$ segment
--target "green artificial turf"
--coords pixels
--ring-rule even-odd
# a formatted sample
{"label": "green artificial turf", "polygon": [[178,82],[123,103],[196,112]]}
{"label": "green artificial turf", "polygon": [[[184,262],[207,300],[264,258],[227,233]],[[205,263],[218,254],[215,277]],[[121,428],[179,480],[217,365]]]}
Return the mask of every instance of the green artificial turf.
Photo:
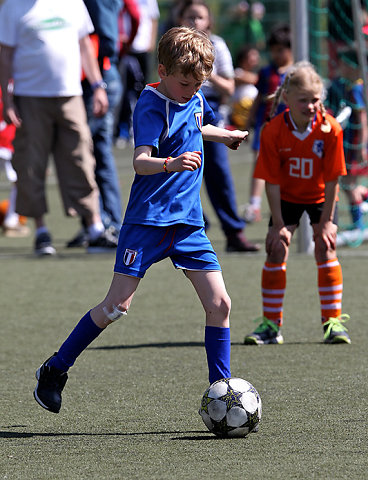
{"label": "green artificial turf", "polygon": [[[259,432],[244,439],[218,439],[207,431],[198,413],[201,397],[207,386],[207,371],[204,347],[204,317],[201,306],[188,280],[173,268],[169,260],[154,265],[141,283],[128,315],[111,326],[84,352],[70,371],[69,380],[63,394],[63,407],[58,415],[42,410],[33,399],[34,374],[39,365],[56,350],[82,315],[105,296],[112,274],[114,255],[88,255],[82,250],[68,251],[63,245],[78,230],[78,221],[64,218],[52,173],[49,179],[50,213],[47,220],[53,234],[58,254],[56,258],[37,259],[32,256],[32,239],[0,239],[1,314],[0,357],[1,394],[0,403],[0,479],[159,479],[344,479],[362,479],[367,477],[368,465],[367,411],[368,331],[365,301],[367,294],[367,243],[355,249],[345,247],[338,251],[344,274],[343,311],[352,316],[347,325],[352,345],[324,345],[320,319],[316,267],[312,256],[297,253],[296,242],[292,248],[288,265],[288,284],[285,299],[283,336],[286,344],[257,347],[242,345],[243,337],[255,328],[253,320],[261,314],[260,278],[265,254],[225,254],[224,237],[203,190],[203,201],[212,226],[208,233],[218,253],[228,291],[232,299],[231,331],[232,345],[232,373],[253,383],[263,399],[263,416]],[[239,203],[247,201],[251,161],[250,148],[246,145],[231,155]],[[126,202],[132,175],[130,150],[116,153],[123,193]],[[250,240],[263,242],[267,226],[267,204],[263,202],[264,220],[247,228]],[[1,198],[5,198],[8,187],[3,179],[0,188]]]}

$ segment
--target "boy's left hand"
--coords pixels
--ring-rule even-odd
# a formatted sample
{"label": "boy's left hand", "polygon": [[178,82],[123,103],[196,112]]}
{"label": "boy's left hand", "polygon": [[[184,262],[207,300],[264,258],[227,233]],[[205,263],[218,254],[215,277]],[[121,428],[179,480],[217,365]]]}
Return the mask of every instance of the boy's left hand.
{"label": "boy's left hand", "polygon": [[229,136],[225,143],[226,146],[233,150],[237,150],[242,142],[246,139],[249,133],[248,131],[234,130],[229,130]]}

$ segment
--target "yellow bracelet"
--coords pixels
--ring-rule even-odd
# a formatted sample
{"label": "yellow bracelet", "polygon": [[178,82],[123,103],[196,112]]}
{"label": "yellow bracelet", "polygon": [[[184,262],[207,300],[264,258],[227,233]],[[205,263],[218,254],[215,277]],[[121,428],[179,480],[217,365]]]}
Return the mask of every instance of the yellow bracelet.
{"label": "yellow bracelet", "polygon": [[167,168],[168,160],[172,158],[173,157],[166,157],[168,158],[164,161],[163,166],[164,172],[169,173],[170,173]]}

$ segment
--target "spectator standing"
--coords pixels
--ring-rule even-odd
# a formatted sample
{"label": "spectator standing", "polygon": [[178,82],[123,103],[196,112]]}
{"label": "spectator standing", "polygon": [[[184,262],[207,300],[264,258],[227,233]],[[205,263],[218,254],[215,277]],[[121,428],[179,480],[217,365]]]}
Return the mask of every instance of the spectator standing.
{"label": "spectator standing", "polygon": [[[132,137],[132,117],[135,105],[144,87],[148,82],[150,73],[152,66],[151,62],[152,54],[155,50],[157,41],[158,25],[160,14],[157,0],[136,0],[140,16],[138,29],[130,47],[122,59],[125,84],[124,96],[120,111],[119,120],[119,139],[117,146],[123,147],[129,142]],[[124,14],[129,16],[129,11]]]}
{"label": "spectator standing", "polygon": [[24,237],[30,235],[30,230],[25,224],[26,219],[19,216],[15,211],[17,189],[16,184],[17,176],[15,171],[12,166],[11,160],[13,155],[13,142],[15,134],[15,129],[14,125],[8,125],[3,118],[3,111],[1,89],[0,90],[0,165],[4,168],[7,178],[11,184],[11,188],[8,200],[2,203],[0,210],[1,226],[2,226],[4,235],[8,237]]}
{"label": "spectator standing", "polygon": [[[100,194],[100,208],[101,218],[105,228],[113,235],[118,237],[122,220],[122,203],[119,180],[116,164],[112,149],[113,145],[114,124],[117,106],[119,105],[122,93],[122,87],[120,74],[118,70],[118,16],[122,7],[121,0],[83,0],[86,6],[94,26],[94,33],[90,36],[108,97],[108,111],[103,115],[98,117],[93,114],[93,99],[94,93],[88,80],[84,77],[82,82],[83,96],[86,108],[88,121],[92,136],[94,153],[96,161],[95,176]],[[66,245],[70,247],[84,246],[88,244],[88,231],[85,224],[80,232]]]}
{"label": "spectator standing", "polygon": [[266,36],[264,30],[263,23],[263,19],[266,12],[264,4],[261,2],[253,2],[250,7],[250,14],[247,20],[245,30],[244,43],[248,45],[254,45],[259,51],[263,52],[266,46]]}
{"label": "spectator standing", "polygon": [[[253,165],[255,167],[260,146],[260,135],[263,127],[268,118],[271,104],[269,97],[282,83],[285,77],[287,71],[293,62],[293,56],[291,46],[291,39],[290,26],[287,24],[281,24],[275,26],[271,32],[267,44],[271,62],[260,70],[257,84],[258,94],[253,104],[249,117],[247,128],[249,130],[250,126],[254,124],[254,134],[252,144],[254,155]],[[261,219],[261,208],[262,196],[264,189],[264,179],[251,177],[249,204],[245,208],[244,219],[249,222],[258,221]],[[285,109],[285,105],[281,102],[277,107],[277,114]]]}
{"label": "spectator standing", "polygon": [[328,90],[326,106],[331,108],[333,114],[339,119],[340,115],[344,115],[344,111],[350,113],[343,124],[343,141],[347,174],[341,180],[341,184],[349,202],[351,218],[355,228],[363,229],[364,225],[362,208],[366,205],[368,198],[368,188],[359,184],[359,176],[368,176],[368,156],[367,152],[368,142],[368,125],[366,107],[364,97],[364,86],[356,52],[350,50],[340,53],[338,67],[339,75],[334,78]]}
{"label": "spectator standing", "polygon": [[124,0],[122,7],[119,14],[118,21],[119,47],[119,58],[121,58],[129,52],[131,45],[137,33],[140,21],[140,13],[137,2],[136,0]]}
{"label": "spectator standing", "polygon": [[[246,223],[239,216],[237,210],[236,194],[227,151],[224,144],[204,141],[204,152],[206,160],[204,170],[204,177],[208,194],[211,202],[219,219],[226,238],[226,250],[230,252],[256,252],[260,249],[259,245],[249,242],[243,232]],[[185,0],[179,12],[179,24],[195,28],[208,34],[215,50],[214,68],[210,77],[203,85],[202,89],[207,101],[215,113],[218,126],[224,126],[224,118],[221,112],[221,107],[224,98],[232,95],[234,91],[234,71],[231,56],[224,40],[220,37],[211,33],[211,11],[204,0]]]}
{"label": "spectator standing", "polygon": [[131,46],[130,54],[136,57],[140,65],[145,83],[148,83],[149,76],[152,65],[151,63],[152,55],[156,48],[158,29],[158,25],[160,14],[159,8],[157,0],[137,0],[138,6],[140,13],[140,21],[137,34],[134,39]]}
{"label": "spectator standing", "polygon": [[225,38],[233,59],[235,59],[238,53],[244,45],[255,47],[262,55],[266,46],[265,35],[263,25],[263,18],[265,14],[265,6],[260,2],[249,2],[242,0],[240,1],[227,2],[227,7],[224,13],[221,10],[222,19],[220,27],[220,35]]}
{"label": "spectator standing", "polygon": [[255,47],[244,46],[239,52],[236,59],[235,78],[235,91],[232,98],[231,119],[231,124],[240,129],[245,129],[248,123],[249,114],[253,103],[258,93],[258,91],[255,85],[258,80],[258,73],[257,73],[260,57],[259,52]]}
{"label": "spectator standing", "polygon": [[[53,153],[65,213],[70,216],[78,215],[83,218],[88,228],[90,249],[94,250],[115,248],[117,243],[104,230],[99,211],[99,192],[94,176],[95,161],[91,149],[91,138],[82,97],[80,74],[82,64],[93,91],[93,113],[98,116],[106,113],[108,106],[106,91],[97,62],[93,55],[89,35],[94,29],[83,0],[66,0],[62,2],[50,2],[46,0],[31,0],[20,2],[5,0],[0,10],[0,77],[4,106],[4,118],[9,123],[13,123],[17,128],[14,144],[15,149],[13,163],[18,176],[17,213],[34,218],[36,227],[35,252],[39,256],[56,254],[44,217],[47,210],[45,180],[49,154]],[[14,96],[7,90],[10,79],[14,79]]]}
{"label": "spectator standing", "polygon": [[[129,54],[133,41],[138,31],[140,20],[140,12],[136,0],[126,0],[120,12],[118,26],[120,42],[119,63],[119,70],[124,88],[121,102],[117,110],[116,115],[114,133],[117,148],[125,148],[130,137],[131,113],[136,102],[136,91],[141,91],[144,87],[142,75],[140,66],[137,60]],[[135,83],[135,79],[141,76]],[[130,92],[129,96],[126,92]]]}
{"label": "spectator standing", "polygon": [[[356,34],[355,35],[353,16],[353,2],[349,0],[328,0],[327,5],[328,27],[328,74],[330,79],[336,78],[339,74],[338,69],[339,60],[338,53],[344,50],[350,50],[355,48]],[[368,0],[359,0],[362,16],[361,20],[363,27],[362,32],[367,36],[368,20]]]}

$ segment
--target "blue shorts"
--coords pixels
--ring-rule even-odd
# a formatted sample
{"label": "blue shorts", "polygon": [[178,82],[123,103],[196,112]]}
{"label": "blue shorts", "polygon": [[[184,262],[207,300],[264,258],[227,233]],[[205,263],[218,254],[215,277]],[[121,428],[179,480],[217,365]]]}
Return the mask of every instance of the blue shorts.
{"label": "blue shorts", "polygon": [[204,271],[221,271],[217,256],[203,228],[181,224],[167,227],[158,227],[147,225],[130,225],[122,225],[119,237],[114,272],[142,278],[152,264],[169,257],[176,268],[185,270]]}

